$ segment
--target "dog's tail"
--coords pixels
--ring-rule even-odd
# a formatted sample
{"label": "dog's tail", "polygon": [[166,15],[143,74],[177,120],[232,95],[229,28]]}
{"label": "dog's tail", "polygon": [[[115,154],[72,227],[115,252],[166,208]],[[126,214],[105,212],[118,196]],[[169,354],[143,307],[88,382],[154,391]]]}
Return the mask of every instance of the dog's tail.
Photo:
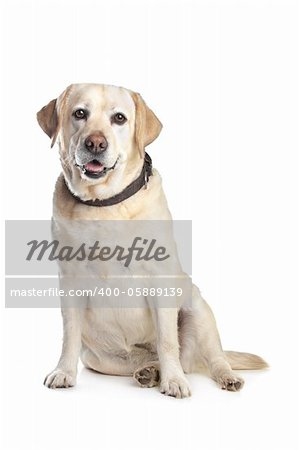
{"label": "dog's tail", "polygon": [[269,366],[265,360],[255,354],[239,352],[231,351],[225,351],[225,357],[228,362],[231,366],[232,369],[240,370],[244,369],[245,370],[254,370],[263,369],[269,367]]}

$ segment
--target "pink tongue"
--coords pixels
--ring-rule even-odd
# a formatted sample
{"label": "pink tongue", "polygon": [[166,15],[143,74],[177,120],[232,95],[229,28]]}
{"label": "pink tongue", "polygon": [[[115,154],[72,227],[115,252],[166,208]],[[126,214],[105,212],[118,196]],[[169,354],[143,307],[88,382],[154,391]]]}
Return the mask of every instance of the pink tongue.
{"label": "pink tongue", "polygon": [[102,164],[96,161],[93,161],[86,164],[84,165],[85,169],[91,172],[93,172],[95,173],[103,171],[104,167]]}

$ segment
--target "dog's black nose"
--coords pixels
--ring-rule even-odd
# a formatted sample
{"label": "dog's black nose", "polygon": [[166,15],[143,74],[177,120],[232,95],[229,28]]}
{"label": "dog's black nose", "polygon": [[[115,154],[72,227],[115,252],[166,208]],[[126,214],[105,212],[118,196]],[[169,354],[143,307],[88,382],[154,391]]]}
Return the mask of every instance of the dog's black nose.
{"label": "dog's black nose", "polygon": [[108,145],[108,143],[104,135],[100,132],[95,132],[87,137],[85,140],[85,147],[90,151],[95,154],[98,154],[103,152],[107,149]]}

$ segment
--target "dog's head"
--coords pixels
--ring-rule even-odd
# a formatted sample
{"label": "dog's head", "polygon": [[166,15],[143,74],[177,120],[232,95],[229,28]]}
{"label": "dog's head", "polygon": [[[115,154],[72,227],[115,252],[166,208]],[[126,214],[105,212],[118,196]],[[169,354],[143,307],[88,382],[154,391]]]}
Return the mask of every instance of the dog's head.
{"label": "dog's head", "polygon": [[160,132],[162,127],[161,123],[147,105],[139,94],[120,87],[95,84],[76,84],[68,87],[58,98],[51,101],[37,113],[37,120],[42,129],[52,140],[52,146],[58,141],[60,149],[60,155],[65,176],[78,192],[78,184],[91,185],[103,185],[114,178],[130,164],[132,168],[140,165],[144,155],[144,148],[156,139]]}

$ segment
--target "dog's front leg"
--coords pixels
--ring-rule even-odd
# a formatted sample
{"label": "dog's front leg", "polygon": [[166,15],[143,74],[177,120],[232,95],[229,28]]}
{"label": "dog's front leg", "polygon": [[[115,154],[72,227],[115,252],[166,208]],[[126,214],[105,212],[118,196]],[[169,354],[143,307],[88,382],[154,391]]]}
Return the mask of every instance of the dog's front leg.
{"label": "dog's front leg", "polygon": [[157,329],[157,349],[160,365],[160,391],[166,395],[172,396],[178,398],[183,398],[191,395],[190,387],[182,368],[179,357],[178,324],[178,312],[177,308],[161,308],[157,307],[154,311]]}
{"label": "dog's front leg", "polygon": [[45,377],[44,384],[50,388],[65,388],[74,386],[76,382],[77,368],[79,356],[81,348],[81,326],[82,308],[62,308],[63,326],[63,342],[61,356],[55,369]]}

